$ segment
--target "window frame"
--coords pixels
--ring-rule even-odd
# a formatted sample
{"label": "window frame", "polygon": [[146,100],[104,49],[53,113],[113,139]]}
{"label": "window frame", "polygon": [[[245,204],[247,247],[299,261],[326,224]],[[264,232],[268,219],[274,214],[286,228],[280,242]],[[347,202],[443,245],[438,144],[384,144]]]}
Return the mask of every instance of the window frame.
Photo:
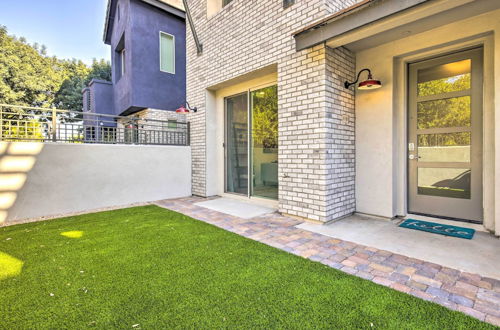
{"label": "window frame", "polygon": [[124,48],[119,52],[120,54],[120,60],[121,64],[120,71],[120,78],[124,76],[125,76],[126,72],[126,49]]}
{"label": "window frame", "polygon": [[[159,53],[160,71],[166,73],[172,74],[175,75],[176,73],[176,54],[175,35],[163,31],[159,31]],[[162,35],[166,35],[172,37],[173,45],[173,72],[166,71],[162,69]]]}
{"label": "window frame", "polygon": [[126,58],[127,56],[125,40],[125,31],[121,37],[115,48],[115,54],[113,58],[113,72],[114,74],[113,81],[118,82],[124,77],[127,71],[126,66]]}

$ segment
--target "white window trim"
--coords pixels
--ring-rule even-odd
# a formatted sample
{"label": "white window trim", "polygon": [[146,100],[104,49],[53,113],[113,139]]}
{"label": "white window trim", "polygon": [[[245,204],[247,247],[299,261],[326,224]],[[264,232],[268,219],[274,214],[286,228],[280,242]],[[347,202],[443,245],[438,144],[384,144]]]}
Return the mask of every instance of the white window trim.
{"label": "white window trim", "polygon": [[[176,53],[175,40],[175,36],[166,32],[160,31],[159,34],[159,47],[160,67],[160,71],[165,73],[174,74],[175,76],[176,60]],[[161,40],[162,35],[167,35],[172,37],[173,41],[173,72],[166,71],[162,70],[162,61],[161,46],[162,38]]]}
{"label": "white window trim", "polygon": [[120,67],[121,73],[120,78],[124,76],[126,72],[126,55],[125,48],[120,51],[120,55],[121,69]]}

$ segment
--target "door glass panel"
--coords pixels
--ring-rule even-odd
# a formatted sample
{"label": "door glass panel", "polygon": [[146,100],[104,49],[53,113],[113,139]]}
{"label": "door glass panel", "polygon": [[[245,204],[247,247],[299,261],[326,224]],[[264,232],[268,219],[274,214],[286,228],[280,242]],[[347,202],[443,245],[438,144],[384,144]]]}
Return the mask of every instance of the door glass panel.
{"label": "door glass panel", "polygon": [[418,170],[418,194],[421,195],[436,196],[453,198],[470,199],[471,195],[471,169],[441,168],[424,168],[420,167]]}
{"label": "door glass panel", "polygon": [[429,134],[424,134],[418,135],[418,151],[419,161],[428,162],[470,162],[470,156],[471,132],[459,132],[457,133]]}
{"label": "door glass panel", "polygon": [[465,97],[460,97],[436,100],[430,101],[418,102],[417,107],[417,128],[420,129],[439,128],[458,127],[470,127],[471,123],[471,100],[470,96],[463,96]]}
{"label": "door glass panel", "polygon": [[226,188],[226,192],[242,194],[248,195],[248,111],[247,94],[243,94],[226,99]]}
{"label": "door glass panel", "polygon": [[418,96],[426,96],[459,91],[470,89],[471,83],[471,59],[458,61],[420,70],[418,72]]}
{"label": "door glass panel", "polygon": [[265,198],[278,199],[278,109],[277,86],[272,86],[251,92],[252,139],[252,195]]}

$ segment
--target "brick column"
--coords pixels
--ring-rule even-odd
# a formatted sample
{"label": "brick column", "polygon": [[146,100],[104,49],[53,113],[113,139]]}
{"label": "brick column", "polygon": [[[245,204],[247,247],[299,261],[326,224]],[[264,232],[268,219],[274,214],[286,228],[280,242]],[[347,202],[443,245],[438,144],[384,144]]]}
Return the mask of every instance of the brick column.
{"label": "brick column", "polygon": [[327,47],[326,87],[327,95],[326,108],[327,148],[326,165],[328,173],[326,180],[326,195],[327,199],[326,216],[327,221],[349,215],[355,211],[355,103],[353,87],[345,90],[344,83],[347,79],[351,81],[355,80],[355,56],[345,48],[332,49]]}
{"label": "brick column", "polygon": [[279,201],[280,209],[283,213],[324,222],[352,213],[355,209],[354,182],[355,177],[354,110],[354,101],[353,92],[343,88],[343,81],[353,78],[355,68],[354,57],[348,51],[341,49],[332,50],[323,45],[319,45],[314,48],[290,55],[281,62],[278,69],[279,103],[279,160],[280,194]]}

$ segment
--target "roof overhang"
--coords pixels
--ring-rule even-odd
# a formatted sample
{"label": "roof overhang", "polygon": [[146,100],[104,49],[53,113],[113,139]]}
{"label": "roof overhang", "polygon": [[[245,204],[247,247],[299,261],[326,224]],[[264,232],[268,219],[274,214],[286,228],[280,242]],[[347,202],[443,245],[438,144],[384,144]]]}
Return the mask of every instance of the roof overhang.
{"label": "roof overhang", "polygon": [[465,18],[470,17],[492,10],[500,8],[500,1],[482,0],[364,0],[356,5],[328,17],[295,33],[296,47],[298,51],[323,43],[333,48],[344,46],[354,51],[375,46],[413,34],[418,33]]}
{"label": "roof overhang", "polygon": [[[111,40],[111,32],[113,28],[114,23],[117,4],[118,0],[108,0],[105,22],[104,32],[103,39],[105,44],[110,44]],[[157,8],[171,14],[183,19],[186,17],[185,12],[181,6],[177,4],[169,4],[167,0],[139,0]]]}

